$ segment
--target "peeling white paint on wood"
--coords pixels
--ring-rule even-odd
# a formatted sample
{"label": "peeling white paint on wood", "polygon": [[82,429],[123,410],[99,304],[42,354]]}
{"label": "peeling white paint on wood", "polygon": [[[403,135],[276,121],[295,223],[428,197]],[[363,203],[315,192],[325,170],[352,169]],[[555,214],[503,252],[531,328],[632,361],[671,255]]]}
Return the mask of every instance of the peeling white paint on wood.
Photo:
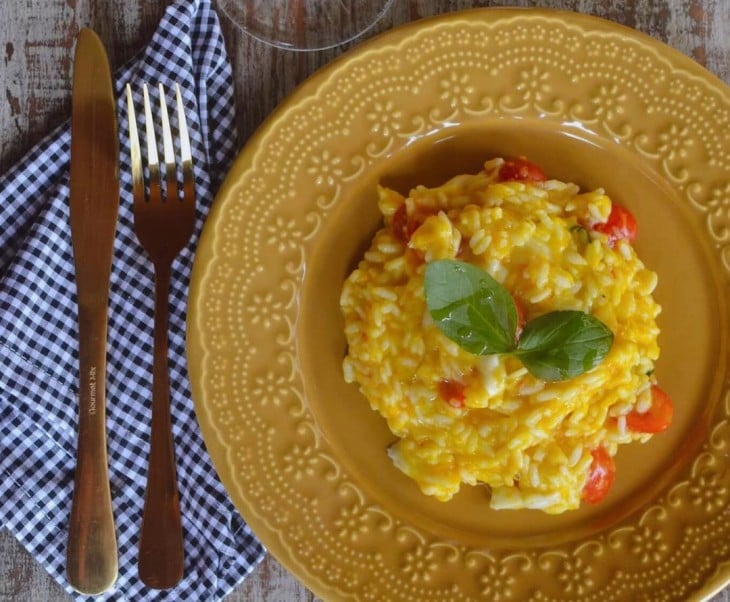
{"label": "peeling white paint on wood", "polygon": [[[107,46],[113,67],[119,67],[149,40],[167,3],[161,0],[128,0],[119,3],[100,0],[1,0],[0,5],[0,174],[19,159],[32,145],[68,118],[70,105],[71,55],[77,32],[83,25],[95,28]],[[700,63],[730,85],[730,0],[544,0],[538,3],[525,0],[470,1],[466,0],[396,0],[394,9],[371,34],[411,20],[438,13],[480,6],[540,6],[573,10],[610,19],[634,27],[665,42]],[[270,48],[237,31],[223,17],[223,28],[234,69],[240,145],[291,90],[311,73],[340,54],[341,49],[310,53],[293,53]],[[66,602],[71,599],[6,531],[0,532],[0,602]],[[312,602],[317,599],[270,556],[227,598],[232,602]],[[730,588],[713,598],[713,602],[730,602]]]}

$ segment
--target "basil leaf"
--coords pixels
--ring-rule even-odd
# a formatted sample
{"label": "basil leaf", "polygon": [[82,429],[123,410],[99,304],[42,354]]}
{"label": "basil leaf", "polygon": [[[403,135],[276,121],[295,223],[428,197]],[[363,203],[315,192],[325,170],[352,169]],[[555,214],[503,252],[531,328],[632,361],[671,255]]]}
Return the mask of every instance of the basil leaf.
{"label": "basil leaf", "polygon": [[568,310],[547,313],[529,322],[523,330],[516,353],[531,374],[546,381],[561,381],[578,376],[594,368],[603,360],[610,350],[613,342],[613,334],[607,326],[592,315],[579,311]]}
{"label": "basil leaf", "polygon": [[513,351],[516,346],[517,313],[514,301],[508,292],[484,270],[470,264],[454,260],[436,260],[426,266],[424,284],[425,296],[430,315],[443,334],[471,353],[482,355]]}

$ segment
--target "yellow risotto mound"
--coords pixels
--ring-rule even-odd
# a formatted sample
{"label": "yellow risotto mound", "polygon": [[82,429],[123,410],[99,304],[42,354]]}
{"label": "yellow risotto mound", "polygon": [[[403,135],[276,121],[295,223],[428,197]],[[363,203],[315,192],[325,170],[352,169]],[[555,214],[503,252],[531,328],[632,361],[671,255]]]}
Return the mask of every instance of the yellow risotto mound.
{"label": "yellow risotto mound", "polygon": [[[379,206],[385,221],[356,270],[347,278],[340,298],[349,350],[343,365],[345,379],[356,384],[398,439],[387,451],[395,465],[418,483],[424,493],[445,501],[457,493],[462,483],[489,485],[492,508],[533,508],[556,514],[579,506],[592,461],[591,451],[601,446],[613,457],[619,444],[651,437],[626,428],[626,415],[633,410],[647,411],[655,359],[659,357],[657,317],[661,309],[651,296],[657,282],[656,274],[645,268],[628,241],[610,242],[606,235],[582,226],[606,222],[613,204],[601,189],[582,194],[575,185],[554,180],[541,182],[497,181],[502,159],[493,159],[478,174],[457,176],[438,188],[416,187],[407,198],[392,190],[379,187]],[[531,375],[517,358],[509,354],[476,356],[445,337],[431,319],[424,297],[424,270],[428,261],[454,257],[482,268],[504,286],[521,305],[528,320],[554,310],[579,310],[593,314],[615,334],[610,352],[596,368],[568,381],[546,382]],[[407,241],[393,233],[393,218],[404,203],[400,215],[421,215]],[[463,387],[463,407],[455,407],[442,397],[444,382],[459,382]]]}

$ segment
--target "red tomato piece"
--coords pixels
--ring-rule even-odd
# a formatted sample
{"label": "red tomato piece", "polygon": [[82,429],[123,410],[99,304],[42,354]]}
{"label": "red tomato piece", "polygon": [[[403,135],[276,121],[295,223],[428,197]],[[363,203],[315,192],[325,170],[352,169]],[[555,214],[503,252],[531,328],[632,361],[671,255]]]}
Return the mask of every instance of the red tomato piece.
{"label": "red tomato piece", "polygon": [[413,233],[422,225],[424,218],[417,216],[408,217],[406,205],[402,204],[395,212],[391,224],[391,229],[394,235],[405,244],[408,243]]}
{"label": "red tomato piece", "polygon": [[591,504],[595,504],[601,501],[608,493],[614,481],[615,475],[615,465],[613,459],[602,446],[596,448],[591,451],[592,457],[592,462],[589,471],[589,476],[582,493],[582,499]]}
{"label": "red tomato piece", "polygon": [[405,202],[394,212],[391,224],[391,229],[395,237],[403,242],[407,243],[410,237],[407,235],[408,217]]}
{"label": "red tomato piece", "polygon": [[457,408],[463,408],[465,405],[465,385],[457,381],[448,379],[443,379],[439,384],[439,394],[450,406]]}
{"label": "red tomato piece", "polygon": [[519,158],[515,159],[510,159],[506,160],[499,170],[498,181],[522,181],[541,182],[547,180],[546,176],[540,167],[529,161],[524,158]]}
{"label": "red tomato piece", "polygon": [[651,405],[648,411],[644,413],[640,413],[635,410],[626,415],[626,424],[629,429],[635,432],[646,433],[657,433],[665,430],[671,423],[673,417],[674,409],[673,403],[669,396],[662,389],[655,385],[651,386]]}
{"label": "red tomato piece", "polygon": [[608,220],[604,223],[595,224],[592,228],[596,231],[604,233],[608,236],[608,242],[611,247],[619,240],[625,239],[630,242],[634,240],[637,232],[637,223],[632,213],[622,206],[614,203],[611,209]]}

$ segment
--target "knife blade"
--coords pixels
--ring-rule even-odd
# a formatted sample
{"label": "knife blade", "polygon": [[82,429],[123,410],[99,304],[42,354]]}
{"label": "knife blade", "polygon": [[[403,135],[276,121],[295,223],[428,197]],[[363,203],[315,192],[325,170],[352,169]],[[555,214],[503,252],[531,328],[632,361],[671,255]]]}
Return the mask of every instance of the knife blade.
{"label": "knife blade", "polygon": [[83,28],[78,35],[74,58],[71,130],[70,219],[78,304],[79,346],[79,414],[76,465],[72,505],[69,523],[67,554],[67,576],[70,584],[81,593],[94,594],[106,591],[116,580],[118,569],[116,537],[110,490],[106,441],[106,363],[107,315],[112,253],[119,204],[118,145],[115,101],[108,58],[101,41],[93,31]]}

